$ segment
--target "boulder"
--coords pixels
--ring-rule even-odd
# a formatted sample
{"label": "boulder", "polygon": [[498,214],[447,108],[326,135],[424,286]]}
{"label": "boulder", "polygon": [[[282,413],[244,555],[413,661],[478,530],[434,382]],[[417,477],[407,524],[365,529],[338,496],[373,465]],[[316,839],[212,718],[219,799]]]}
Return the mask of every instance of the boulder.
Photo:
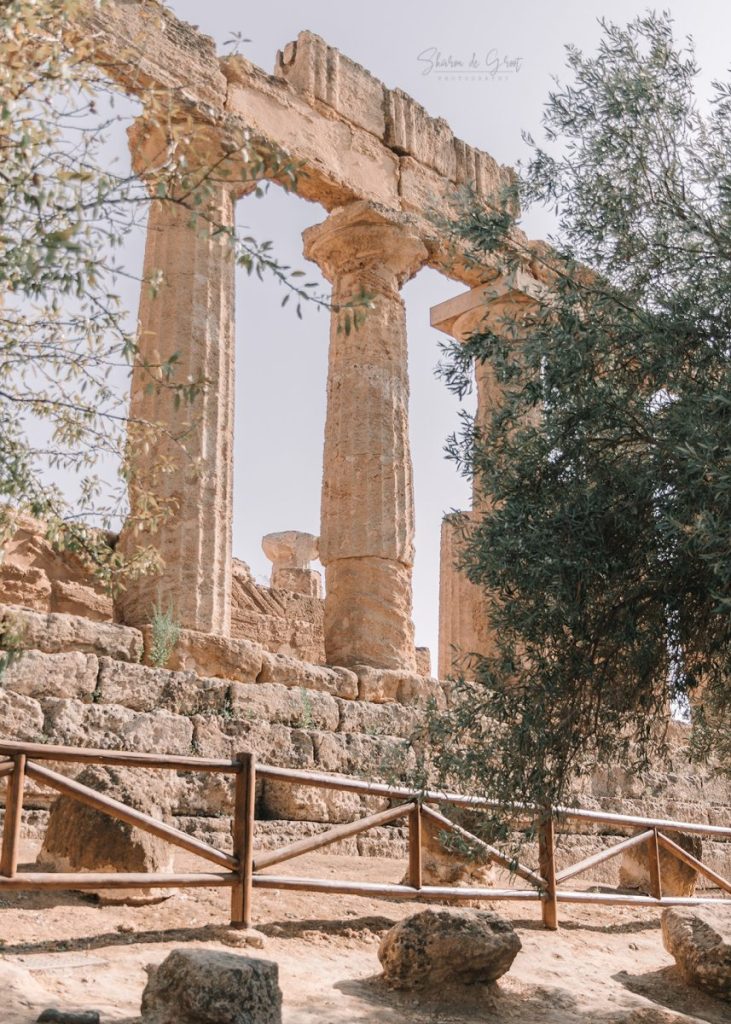
{"label": "boulder", "polygon": [[511,923],[493,911],[440,909],[428,909],[397,924],[384,935],[378,953],[383,969],[385,982],[390,988],[408,989],[437,986],[452,983],[468,984],[493,982],[507,972],[521,947],[521,942]]}
{"label": "boulder", "polygon": [[668,908],[662,914],[662,932],[665,948],[675,958],[679,971],[686,981],[716,997],[731,1002],[731,906],[727,903],[716,905]]}
{"label": "boulder", "polygon": [[204,949],[176,949],[157,967],[147,967],[149,979],[142,997],[141,1012],[142,1024],[281,1024],[281,993],[278,983],[278,967],[275,963],[227,952]]}
{"label": "boulder", "polygon": [[[696,870],[678,859],[673,854],[661,847],[660,852],[660,865],[663,896],[692,896],[695,891],[698,875]],[[648,845],[643,843],[630,848],[624,852],[620,866],[619,887],[635,889],[649,895],[651,887],[649,872]],[[697,859],[701,859],[703,850],[701,837],[690,833],[672,832],[668,837]]]}
{"label": "boulder", "polygon": [[[68,872],[172,872],[174,846],[148,833],[86,806],[69,797],[60,796],[51,808],[43,844],[37,858],[37,864],[44,870]],[[161,820],[170,817],[173,799],[171,773],[113,767],[88,766],[77,776],[76,781]],[[98,897],[108,903],[141,903],[156,902],[171,895],[171,890],[115,890],[98,890]]]}

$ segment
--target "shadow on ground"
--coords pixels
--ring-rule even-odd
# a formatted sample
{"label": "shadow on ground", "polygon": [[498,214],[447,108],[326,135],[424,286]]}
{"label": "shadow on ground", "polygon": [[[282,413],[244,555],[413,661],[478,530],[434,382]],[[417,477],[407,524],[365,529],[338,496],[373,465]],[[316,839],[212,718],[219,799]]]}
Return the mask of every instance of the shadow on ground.
{"label": "shadow on ground", "polygon": [[623,970],[612,977],[634,994],[642,996],[660,1006],[676,1013],[685,1014],[694,1019],[712,1024],[731,1024],[731,1005],[716,999],[688,985],[682,978],[676,967],[673,966],[639,975],[631,975]]}

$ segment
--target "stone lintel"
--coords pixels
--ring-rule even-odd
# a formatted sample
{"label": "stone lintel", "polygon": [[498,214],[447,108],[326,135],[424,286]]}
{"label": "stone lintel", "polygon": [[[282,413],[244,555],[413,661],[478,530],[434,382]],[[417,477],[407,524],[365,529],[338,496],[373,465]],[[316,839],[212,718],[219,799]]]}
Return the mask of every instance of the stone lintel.
{"label": "stone lintel", "polygon": [[460,341],[465,337],[464,333],[465,321],[469,322],[473,328],[497,306],[503,307],[508,304],[531,306],[543,299],[546,294],[546,287],[527,271],[520,268],[506,275],[500,276],[436,305],[430,309],[430,326],[454,337],[460,334]]}

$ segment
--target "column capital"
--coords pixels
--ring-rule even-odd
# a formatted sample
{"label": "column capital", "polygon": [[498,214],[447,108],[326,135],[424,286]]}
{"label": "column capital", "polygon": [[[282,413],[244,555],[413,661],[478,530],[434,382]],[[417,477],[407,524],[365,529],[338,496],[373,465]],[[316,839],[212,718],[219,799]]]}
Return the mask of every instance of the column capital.
{"label": "column capital", "polygon": [[500,276],[430,308],[430,325],[460,341],[464,341],[480,327],[485,326],[497,331],[501,321],[535,310],[542,301],[546,301],[548,288],[525,269],[519,268],[509,274]]}
{"label": "column capital", "polygon": [[256,189],[257,182],[246,177],[248,165],[243,156],[247,140],[245,131],[239,126],[222,121],[220,125],[195,120],[189,112],[182,110],[178,116],[167,111],[157,112],[151,111],[137,117],[127,131],[133,171],[154,186],[160,178],[169,178],[172,193],[182,177],[190,175],[217,190],[224,188],[236,199]]}
{"label": "column capital", "polygon": [[398,288],[415,275],[428,259],[428,249],[408,217],[373,203],[358,201],[333,211],[324,222],[306,229],[303,234],[305,256],[319,265],[326,278],[332,283],[341,275],[384,271],[394,279]]}

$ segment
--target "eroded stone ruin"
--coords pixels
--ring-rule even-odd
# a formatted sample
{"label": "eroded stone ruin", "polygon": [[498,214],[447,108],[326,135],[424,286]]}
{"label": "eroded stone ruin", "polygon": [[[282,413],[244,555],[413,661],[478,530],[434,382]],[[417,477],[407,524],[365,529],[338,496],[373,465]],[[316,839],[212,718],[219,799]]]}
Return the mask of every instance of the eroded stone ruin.
{"label": "eroded stone ruin", "polygon": [[[216,237],[193,227],[176,204],[151,203],[144,272],[162,271],[163,283],[155,296],[143,288],[140,300],[140,345],[152,363],[179,352],[181,373],[213,382],[189,412],[186,459],[163,432],[153,453],[139,456],[136,479],[144,482],[150,465],[168,459],[175,469],[162,477],[162,499],[174,499],[175,511],[151,538],[123,530],[118,542],[128,552],[152,541],[165,563],[161,575],[138,579],[114,604],[71,556],[56,553],[36,524],[22,519],[0,566],[0,617],[19,623],[28,652],[5,672],[0,693],[0,735],[23,740],[228,757],[249,747],[265,762],[375,777],[394,765],[408,770],[411,753],[405,745],[428,698],[443,706],[449,699],[448,677],[461,653],[490,649],[482,596],[454,566],[458,540],[453,521],[445,518],[442,536],[438,678],[431,677],[429,652],[415,649],[412,610],[414,507],[408,421],[407,333],[400,288],[424,266],[437,268],[463,290],[432,310],[432,325],[461,341],[481,323],[528,310],[543,283],[530,259],[508,277],[469,263],[437,227],[432,213],[448,216],[456,188],[467,185],[488,203],[510,182],[512,171],[453,135],[449,126],[308,31],[282,48],[272,76],[239,55],[220,59],[211,40],[151,0],[116,0],[88,16],[86,28],[97,36],[99,61],[125,91],[156,88],[169,97],[171,118],[192,122],[187,160],[204,168],[247,131],[265,139],[301,166],[297,191],[326,214],[304,233],[304,255],[322,268],[338,304],[364,287],[374,301],[357,332],[340,331],[337,312],[331,321],[320,538],[294,531],[263,538],[273,566],[270,588],[254,582],[245,564],[232,559],[232,448],[234,360],[234,253]],[[589,779],[580,797],[586,806],[719,823],[730,815],[725,784],[683,765],[683,726],[676,725],[677,774],[639,778],[616,767]],[[375,799],[267,782],[258,796],[259,842],[274,830],[305,833],[374,809]],[[179,779],[172,810],[182,827],[227,841],[230,794],[217,777]],[[168,389],[149,390],[139,373],[131,382],[130,415],[181,430],[181,412]],[[150,665],[151,613],[155,602],[173,608],[183,630],[164,668]],[[134,168],[154,186],[160,128],[143,113],[129,134]],[[234,208],[252,187],[231,177],[206,196],[219,223],[234,225]],[[402,830],[392,825],[343,844],[351,852],[402,852]],[[501,396],[488,368],[477,372],[477,420],[490,416]],[[31,789],[24,823],[29,832],[43,828],[50,798]],[[568,838],[559,859],[604,844],[601,834]],[[705,859],[720,870],[730,858],[725,843],[710,843]],[[317,555],[325,568],[325,596],[310,564]]]}

